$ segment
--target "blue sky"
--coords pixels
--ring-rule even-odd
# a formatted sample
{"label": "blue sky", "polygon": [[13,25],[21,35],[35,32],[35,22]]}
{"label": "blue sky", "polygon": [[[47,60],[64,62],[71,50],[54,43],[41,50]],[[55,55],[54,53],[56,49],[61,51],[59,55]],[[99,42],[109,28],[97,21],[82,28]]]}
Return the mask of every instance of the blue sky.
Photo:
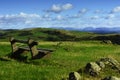
{"label": "blue sky", "polygon": [[69,27],[78,28],[93,27],[97,28],[98,27],[111,27],[109,28],[116,27],[120,27],[120,0],[0,0],[0,29],[21,29],[25,28],[42,27]]}

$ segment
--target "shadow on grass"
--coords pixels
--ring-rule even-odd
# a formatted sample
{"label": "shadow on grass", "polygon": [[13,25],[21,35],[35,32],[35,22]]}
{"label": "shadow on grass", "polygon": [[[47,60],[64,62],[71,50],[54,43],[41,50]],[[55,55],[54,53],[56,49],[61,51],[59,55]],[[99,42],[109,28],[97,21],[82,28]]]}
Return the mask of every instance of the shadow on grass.
{"label": "shadow on grass", "polygon": [[[16,61],[22,63],[29,64],[36,65],[36,66],[44,63],[48,63],[51,64],[49,61],[50,57],[49,59],[49,56],[45,58],[42,58],[42,57],[39,59],[32,59],[30,55],[22,54],[18,54],[20,55],[15,56],[11,53],[8,53],[8,54],[1,56],[0,57],[0,61],[8,62],[12,61]],[[29,53],[28,52],[28,54],[29,54]]]}
{"label": "shadow on grass", "polygon": [[12,60],[9,56],[10,53],[2,57],[0,57],[0,61],[11,61]]}
{"label": "shadow on grass", "polygon": [[19,56],[15,57],[14,56],[13,58],[12,53],[9,53],[5,55],[0,57],[0,61],[11,61],[15,60],[19,62],[23,62],[26,63],[27,61],[27,56],[21,55],[18,57]]}

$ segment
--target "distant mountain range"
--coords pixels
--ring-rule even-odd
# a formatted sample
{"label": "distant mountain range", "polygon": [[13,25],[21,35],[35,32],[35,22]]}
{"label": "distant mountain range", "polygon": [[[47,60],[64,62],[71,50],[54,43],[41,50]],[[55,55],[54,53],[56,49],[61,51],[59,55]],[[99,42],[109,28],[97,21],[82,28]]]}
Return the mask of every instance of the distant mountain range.
{"label": "distant mountain range", "polygon": [[116,27],[110,28],[103,27],[97,28],[88,27],[81,30],[83,31],[87,31],[97,33],[104,33],[102,34],[107,33],[120,33],[120,27]]}
{"label": "distant mountain range", "polygon": [[[115,27],[111,28],[105,27],[100,27],[96,28],[92,27],[81,28],[73,27],[50,27],[50,28],[63,30],[76,31],[89,32],[97,33],[102,34],[109,34],[116,33],[120,33],[120,27]],[[22,29],[24,30],[35,29],[33,28],[24,28],[26,29]],[[11,30],[9,31],[15,30],[17,29],[4,29],[8,31]],[[0,29],[0,30],[4,30],[2,29]]]}
{"label": "distant mountain range", "polygon": [[54,28],[68,30],[73,30],[78,31],[91,32],[97,33],[104,34],[116,33],[120,33],[120,27],[115,27],[111,28],[103,27],[95,28],[91,27],[87,27],[82,29],[80,28],[66,27],[61,27],[57,28],[59,27],[54,27]]}

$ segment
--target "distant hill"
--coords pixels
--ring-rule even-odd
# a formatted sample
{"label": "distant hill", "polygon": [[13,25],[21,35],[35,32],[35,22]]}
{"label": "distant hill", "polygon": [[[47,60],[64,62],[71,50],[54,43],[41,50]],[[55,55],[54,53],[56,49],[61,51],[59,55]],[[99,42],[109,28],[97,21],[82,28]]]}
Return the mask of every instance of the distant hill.
{"label": "distant hill", "polygon": [[77,41],[81,40],[85,39],[83,40],[87,39],[86,40],[90,37],[94,35],[96,35],[96,34],[89,32],[74,31],[62,30],[58,29],[46,28],[34,28],[30,29],[24,29],[20,30],[12,29],[4,30],[0,30],[0,41],[4,41],[8,40],[8,38],[12,36],[12,37],[24,39],[31,37],[29,38],[33,38],[37,40],[50,41],[75,41],[73,40]]}
{"label": "distant hill", "polygon": [[[9,37],[13,37],[21,39],[33,38],[34,40],[43,41],[74,41],[89,40],[107,40],[116,41],[120,42],[120,36],[117,32],[117,35],[116,33],[112,34],[114,33],[110,34],[99,34],[92,32],[86,32],[85,30],[93,30],[89,28],[91,27],[88,28],[86,29],[82,31],[70,30],[55,29],[51,28],[38,28],[24,29],[20,30],[12,29],[4,30],[0,30],[0,41],[8,41],[9,39]],[[101,29],[99,28],[98,30],[105,30],[101,28]]]}

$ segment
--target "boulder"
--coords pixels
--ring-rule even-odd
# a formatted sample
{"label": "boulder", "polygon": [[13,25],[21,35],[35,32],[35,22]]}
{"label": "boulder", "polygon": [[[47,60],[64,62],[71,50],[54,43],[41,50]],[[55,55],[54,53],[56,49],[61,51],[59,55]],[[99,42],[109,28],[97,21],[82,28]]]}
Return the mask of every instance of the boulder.
{"label": "boulder", "polygon": [[102,42],[106,44],[112,44],[112,41],[110,40],[103,40]]}
{"label": "boulder", "polygon": [[79,73],[77,72],[71,72],[69,75],[69,80],[81,80],[81,77]]}
{"label": "boulder", "polygon": [[97,61],[96,63],[103,69],[105,68],[105,63],[101,61]]}
{"label": "boulder", "polygon": [[102,58],[100,61],[104,62],[106,65],[109,65],[114,69],[118,70],[120,73],[120,63],[116,60],[112,58]]}
{"label": "boulder", "polygon": [[120,78],[119,78],[115,76],[108,76],[110,77],[106,77],[103,79],[101,80],[120,80]]}
{"label": "boulder", "polygon": [[85,72],[89,73],[91,76],[95,76],[99,75],[100,70],[101,72],[101,67],[95,62],[91,62],[87,64],[85,68]]}

